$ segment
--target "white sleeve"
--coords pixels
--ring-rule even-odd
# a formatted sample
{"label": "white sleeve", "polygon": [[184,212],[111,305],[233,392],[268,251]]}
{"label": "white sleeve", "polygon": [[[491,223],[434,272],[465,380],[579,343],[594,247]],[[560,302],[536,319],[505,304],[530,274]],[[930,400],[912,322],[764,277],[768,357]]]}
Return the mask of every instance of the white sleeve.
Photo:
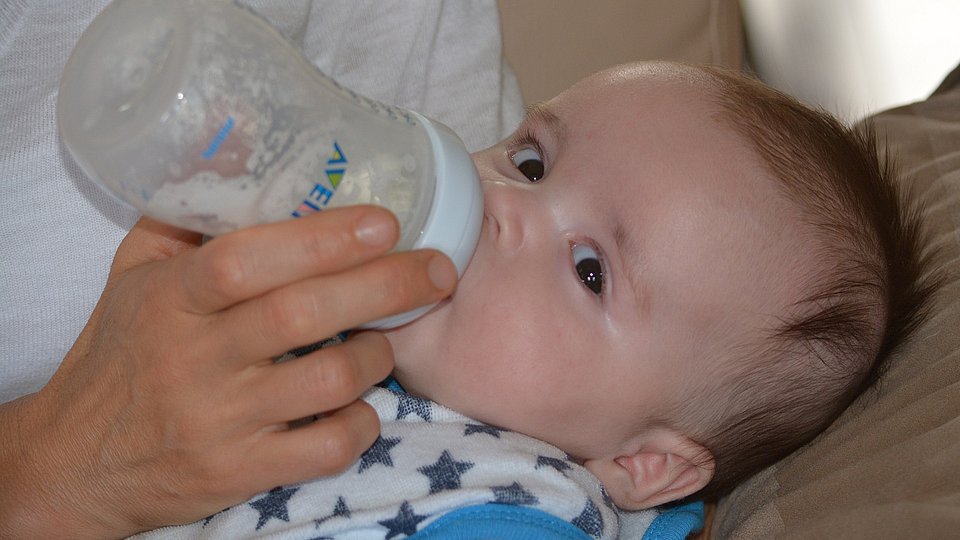
{"label": "white sleeve", "polygon": [[440,2],[433,0],[327,0],[313,2],[303,44],[306,55],[325,72],[344,85],[368,97],[414,110],[446,124],[461,136],[472,151],[490,146],[511,132],[519,122],[522,112],[522,101],[516,79],[503,60],[499,16],[495,0],[463,0]]}

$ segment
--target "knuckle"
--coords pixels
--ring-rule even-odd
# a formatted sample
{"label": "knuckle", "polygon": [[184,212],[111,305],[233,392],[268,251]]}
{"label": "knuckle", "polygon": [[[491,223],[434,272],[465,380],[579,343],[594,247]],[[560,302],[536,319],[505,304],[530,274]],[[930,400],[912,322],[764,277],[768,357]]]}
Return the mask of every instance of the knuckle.
{"label": "knuckle", "polygon": [[262,319],[267,330],[263,333],[268,334],[267,338],[279,338],[287,342],[298,343],[308,335],[313,327],[315,310],[311,308],[302,296],[290,292],[286,289],[282,289],[263,297],[263,310]]}
{"label": "knuckle", "polygon": [[339,252],[345,248],[345,242],[342,234],[338,234],[338,231],[332,231],[326,230],[322,232],[316,229],[312,229],[310,234],[302,235],[301,240],[301,251],[303,256],[308,260],[316,264],[325,264]]}
{"label": "knuckle", "polygon": [[319,458],[318,462],[322,463],[329,472],[336,472],[344,470],[354,462],[359,454],[359,444],[353,431],[341,423],[335,423],[327,426],[318,448],[319,452]]}
{"label": "knuckle", "polygon": [[337,346],[325,351],[326,353],[320,360],[312,364],[310,383],[314,392],[321,392],[327,400],[333,401],[340,405],[356,397],[359,392],[360,382],[353,363],[348,354],[343,351],[337,351]]}
{"label": "knuckle", "polygon": [[226,295],[242,287],[246,279],[246,265],[242,257],[234,250],[228,249],[228,244],[220,244],[209,253],[209,257],[204,261],[203,272],[206,284],[217,294]]}

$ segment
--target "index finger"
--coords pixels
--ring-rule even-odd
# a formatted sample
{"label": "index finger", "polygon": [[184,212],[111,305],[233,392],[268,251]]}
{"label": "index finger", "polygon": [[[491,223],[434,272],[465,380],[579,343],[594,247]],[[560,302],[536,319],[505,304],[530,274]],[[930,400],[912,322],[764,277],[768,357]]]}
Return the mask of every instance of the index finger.
{"label": "index finger", "polygon": [[216,312],[284,285],[312,277],[340,272],[373,259],[387,252],[397,242],[399,226],[394,215],[382,207],[363,205],[328,210],[300,218],[242,229],[213,239],[201,248],[176,261],[178,268],[173,269],[179,293],[176,303],[189,312],[204,314]]}

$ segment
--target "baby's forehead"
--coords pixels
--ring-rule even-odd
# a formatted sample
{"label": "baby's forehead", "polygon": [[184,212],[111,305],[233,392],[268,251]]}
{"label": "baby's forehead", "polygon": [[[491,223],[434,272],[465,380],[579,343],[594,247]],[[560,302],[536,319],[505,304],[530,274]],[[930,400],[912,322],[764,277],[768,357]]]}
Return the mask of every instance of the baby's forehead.
{"label": "baby's forehead", "polygon": [[[559,112],[567,131],[588,130],[587,143],[600,141],[615,148],[634,148],[637,154],[649,159],[691,161],[708,156],[715,161],[725,162],[722,167],[709,167],[710,174],[728,173],[736,176],[755,175],[761,162],[754,146],[729,122],[725,121],[717,87],[710,75],[698,68],[668,63],[644,63],[617,67],[598,73],[576,85],[546,106]],[[644,151],[661,146],[664,152]]]}
{"label": "baby's forehead", "polygon": [[663,61],[647,61],[619,65],[598,72],[587,79],[594,78],[607,83],[628,83],[645,81],[650,82],[671,83],[686,86],[711,85],[712,77],[708,71],[700,67],[673,62]]}
{"label": "baby's forehead", "polygon": [[602,95],[605,94],[614,99],[618,96],[642,98],[657,95],[664,99],[672,98],[677,101],[704,106],[716,110],[716,100],[711,98],[716,95],[718,88],[715,77],[703,68],[668,62],[644,62],[617,66],[598,72],[574,86],[583,85]]}
{"label": "baby's forehead", "polygon": [[[598,73],[581,81],[546,105],[564,116],[570,116],[573,130],[589,115],[602,114],[607,127],[624,126],[637,128],[638,133],[652,122],[663,127],[675,126],[691,138],[696,138],[697,134],[741,141],[739,134],[726,122],[721,121],[722,109],[718,85],[710,74],[699,68],[669,63],[641,63],[615,67]],[[632,141],[628,137],[623,141],[628,144]]]}

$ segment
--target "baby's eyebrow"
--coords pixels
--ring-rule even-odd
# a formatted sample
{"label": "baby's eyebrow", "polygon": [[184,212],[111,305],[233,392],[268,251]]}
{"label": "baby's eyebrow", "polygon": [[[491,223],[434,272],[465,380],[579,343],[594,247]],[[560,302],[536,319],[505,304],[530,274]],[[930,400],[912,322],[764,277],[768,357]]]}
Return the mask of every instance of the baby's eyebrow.
{"label": "baby's eyebrow", "polygon": [[622,261],[624,272],[634,296],[635,303],[640,312],[645,313],[649,298],[644,294],[640,294],[643,290],[640,274],[640,250],[634,238],[627,231],[619,217],[614,217],[613,236],[620,261]]}
{"label": "baby's eyebrow", "polygon": [[530,124],[540,127],[555,137],[557,146],[560,146],[565,138],[565,124],[546,104],[541,102],[531,105],[526,108],[525,117],[523,123]]}

